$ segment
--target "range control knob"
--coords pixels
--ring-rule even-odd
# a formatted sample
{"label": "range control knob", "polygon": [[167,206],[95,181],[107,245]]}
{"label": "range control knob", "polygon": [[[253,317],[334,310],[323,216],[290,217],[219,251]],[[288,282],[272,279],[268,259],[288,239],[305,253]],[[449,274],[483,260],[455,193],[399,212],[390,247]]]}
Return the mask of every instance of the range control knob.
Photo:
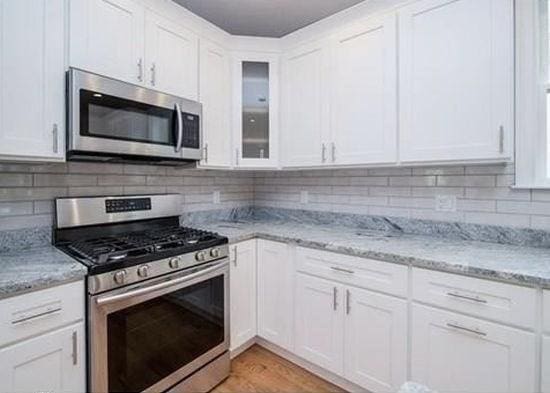
{"label": "range control knob", "polygon": [[124,283],[127,275],[127,271],[125,270],[115,272],[113,278],[115,283],[120,285]]}
{"label": "range control knob", "polygon": [[138,267],[137,272],[138,276],[142,278],[146,278],[148,276],[149,270],[149,265],[143,265]]}
{"label": "range control knob", "polygon": [[201,252],[197,252],[195,256],[195,259],[200,262],[205,261],[206,257],[206,252],[204,251],[199,251]]}
{"label": "range control knob", "polygon": [[180,259],[176,257],[177,258],[174,258],[170,259],[169,263],[169,267],[173,269],[177,269],[179,266]]}
{"label": "range control knob", "polygon": [[220,253],[220,252],[219,248],[212,248],[210,251],[210,256],[214,258],[215,258],[219,257]]}

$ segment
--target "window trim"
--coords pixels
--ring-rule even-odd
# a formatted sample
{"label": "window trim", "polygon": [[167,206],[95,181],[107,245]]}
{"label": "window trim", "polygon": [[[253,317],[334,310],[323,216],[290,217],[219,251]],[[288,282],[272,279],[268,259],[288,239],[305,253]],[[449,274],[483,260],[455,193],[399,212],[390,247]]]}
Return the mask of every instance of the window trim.
{"label": "window trim", "polygon": [[543,0],[531,1],[515,1],[516,7],[516,150],[515,154],[516,176],[516,183],[514,188],[550,188],[550,175],[547,158],[548,152],[546,108],[547,104],[546,94],[550,86],[548,82],[548,72],[545,59],[547,47],[542,44],[543,25],[541,25],[541,13],[545,12]]}

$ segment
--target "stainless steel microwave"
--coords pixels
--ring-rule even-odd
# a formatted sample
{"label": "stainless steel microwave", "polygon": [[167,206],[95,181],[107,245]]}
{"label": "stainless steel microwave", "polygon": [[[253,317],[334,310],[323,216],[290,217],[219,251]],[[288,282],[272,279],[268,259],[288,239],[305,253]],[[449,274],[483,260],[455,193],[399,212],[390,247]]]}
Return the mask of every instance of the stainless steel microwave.
{"label": "stainless steel microwave", "polygon": [[116,162],[137,161],[176,165],[200,160],[201,156],[202,133],[201,126],[202,107],[200,103],[148,89],[76,69],[69,69],[68,74],[68,123],[67,160]]}

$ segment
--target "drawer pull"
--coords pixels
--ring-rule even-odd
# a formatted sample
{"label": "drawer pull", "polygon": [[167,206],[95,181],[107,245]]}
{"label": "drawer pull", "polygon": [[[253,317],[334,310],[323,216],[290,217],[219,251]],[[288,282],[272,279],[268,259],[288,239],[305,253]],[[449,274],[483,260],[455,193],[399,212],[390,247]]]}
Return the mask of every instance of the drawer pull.
{"label": "drawer pull", "polygon": [[349,315],[351,310],[351,298],[350,300],[351,294],[349,290],[346,290],[346,314]]}
{"label": "drawer pull", "polygon": [[74,331],[72,334],[72,361],[73,365],[77,365],[78,361],[78,348],[77,335],[77,331]]}
{"label": "drawer pull", "polygon": [[336,287],[333,287],[333,310],[335,310],[336,311],[338,306],[337,297],[337,291],[338,291]]}
{"label": "drawer pull", "polygon": [[487,336],[487,333],[475,328],[470,328],[462,326],[456,323],[447,323],[447,326],[451,328],[466,332],[475,334],[479,336],[483,336],[483,337]]}
{"label": "drawer pull", "polygon": [[346,273],[350,274],[354,274],[355,272],[351,270],[338,267],[331,266],[330,269],[334,270],[334,271]]}
{"label": "drawer pull", "polygon": [[18,319],[12,320],[12,322],[11,322],[13,325],[22,323],[33,320],[34,319],[57,313],[61,311],[62,309],[60,306],[59,308],[51,309],[47,311],[33,315],[23,317]]}
{"label": "drawer pull", "polygon": [[481,298],[476,296],[471,296],[463,295],[459,293],[455,292],[447,292],[447,296],[448,296],[460,299],[467,300],[479,303],[487,304],[488,303],[487,300]]}

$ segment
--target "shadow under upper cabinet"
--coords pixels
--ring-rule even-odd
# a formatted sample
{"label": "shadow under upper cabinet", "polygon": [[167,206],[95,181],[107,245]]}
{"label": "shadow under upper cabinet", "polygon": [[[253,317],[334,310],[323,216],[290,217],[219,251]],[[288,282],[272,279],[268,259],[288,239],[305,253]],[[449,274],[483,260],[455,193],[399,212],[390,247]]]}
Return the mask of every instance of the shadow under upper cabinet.
{"label": "shadow under upper cabinet", "polygon": [[254,62],[244,61],[242,64],[242,157],[256,159],[269,159],[269,63],[265,62]]}

